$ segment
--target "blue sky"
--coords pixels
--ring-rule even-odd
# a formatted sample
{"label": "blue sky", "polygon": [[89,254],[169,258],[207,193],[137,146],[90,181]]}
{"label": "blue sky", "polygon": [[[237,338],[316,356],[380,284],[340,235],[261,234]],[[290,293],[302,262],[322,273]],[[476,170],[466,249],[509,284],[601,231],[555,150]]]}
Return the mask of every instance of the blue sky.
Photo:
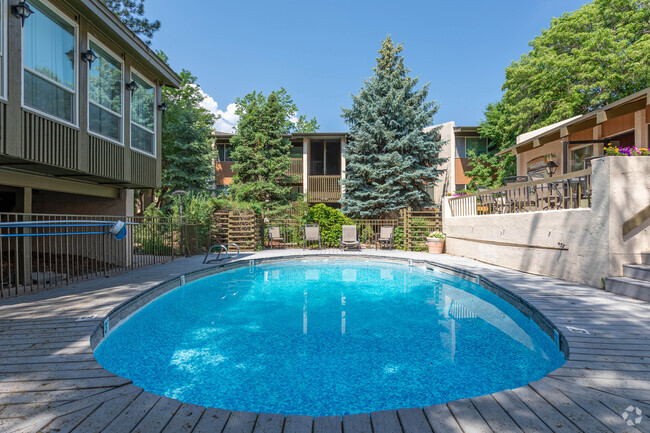
{"label": "blue sky", "polygon": [[210,98],[204,103],[208,108],[223,115],[224,119],[217,124],[217,129],[224,130],[235,122],[233,101],[254,89],[269,92],[283,86],[292,95],[302,114],[317,118],[323,131],[347,131],[346,126],[340,116],[342,106],[350,107],[350,93],[357,93],[366,78],[370,77],[381,41],[390,33],[395,41],[405,43],[404,58],[413,75],[419,75],[422,83],[431,82],[429,97],[441,104],[434,123],[453,121],[462,126],[476,125],[481,119],[486,105],[499,99],[506,66],[529,50],[527,43],[549,25],[552,18],[576,9],[589,2],[582,0],[518,0],[414,1],[355,0],[303,1],[268,0],[179,2],[175,0],[147,0],[145,4],[146,16],[161,20],[163,28],[153,37],[153,48],[166,51],[173,69],[187,68],[197,76],[199,85]]}

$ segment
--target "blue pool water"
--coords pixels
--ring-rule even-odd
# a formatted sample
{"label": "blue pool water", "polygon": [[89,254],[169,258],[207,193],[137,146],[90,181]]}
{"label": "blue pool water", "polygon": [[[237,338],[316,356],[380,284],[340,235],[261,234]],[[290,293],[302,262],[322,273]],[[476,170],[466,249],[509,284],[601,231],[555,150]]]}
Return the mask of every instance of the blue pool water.
{"label": "blue pool water", "polygon": [[134,382],[148,391],[196,404],[235,410],[320,416],[346,414],[429,405],[513,388],[541,378],[564,363],[564,358],[549,337],[511,305],[476,284],[436,271],[387,263],[333,260],[276,263],[223,272],[182,286],[148,305],[117,329],[94,351],[97,359],[107,369]]}

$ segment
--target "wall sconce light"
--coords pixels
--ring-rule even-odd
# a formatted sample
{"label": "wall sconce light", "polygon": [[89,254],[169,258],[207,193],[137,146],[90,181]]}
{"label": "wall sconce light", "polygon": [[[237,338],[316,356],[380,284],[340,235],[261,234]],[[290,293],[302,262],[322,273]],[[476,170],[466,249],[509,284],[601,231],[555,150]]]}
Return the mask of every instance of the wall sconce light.
{"label": "wall sconce light", "polygon": [[132,82],[126,83],[126,87],[131,93],[132,94],[134,93],[138,86],[136,82],[134,81],[130,81]]}
{"label": "wall sconce light", "polygon": [[549,161],[546,166],[546,170],[549,177],[553,177],[558,167],[558,165],[553,161]]}
{"label": "wall sconce light", "polygon": [[164,112],[166,112],[168,108],[166,102],[165,104],[164,102],[159,105],[158,104],[158,108],[164,115]]}
{"label": "wall sconce light", "polygon": [[92,64],[98,57],[94,51],[90,48],[85,52],[82,52],[81,55],[82,60],[88,62],[90,68]]}
{"label": "wall sconce light", "polygon": [[11,9],[13,15],[19,18],[21,18],[22,22],[22,26],[24,27],[24,23],[27,18],[35,12],[30,7],[25,1],[21,1],[17,4],[12,6]]}

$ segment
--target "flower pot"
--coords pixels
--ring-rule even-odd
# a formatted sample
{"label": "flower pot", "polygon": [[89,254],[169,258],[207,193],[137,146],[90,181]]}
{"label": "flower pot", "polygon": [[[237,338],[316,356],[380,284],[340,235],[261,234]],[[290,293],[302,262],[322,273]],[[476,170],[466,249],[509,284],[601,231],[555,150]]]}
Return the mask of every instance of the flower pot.
{"label": "flower pot", "polygon": [[426,237],[428,248],[429,253],[436,254],[441,254],[443,251],[445,240],[446,239],[442,239],[433,237]]}

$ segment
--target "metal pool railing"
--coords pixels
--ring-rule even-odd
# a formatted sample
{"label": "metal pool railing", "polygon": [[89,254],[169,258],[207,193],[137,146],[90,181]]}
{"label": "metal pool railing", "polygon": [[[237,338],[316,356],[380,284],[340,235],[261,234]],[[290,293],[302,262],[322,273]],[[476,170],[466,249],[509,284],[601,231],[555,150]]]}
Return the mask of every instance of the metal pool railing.
{"label": "metal pool railing", "polygon": [[[181,221],[177,218],[163,218],[108,216],[1,213],[0,218],[0,298],[6,298],[35,292],[53,287],[69,285],[81,281],[171,260],[180,255],[195,254],[208,240],[203,238],[201,227],[193,221]],[[120,241],[108,232],[108,228],[118,220],[126,222],[124,237]]]}

